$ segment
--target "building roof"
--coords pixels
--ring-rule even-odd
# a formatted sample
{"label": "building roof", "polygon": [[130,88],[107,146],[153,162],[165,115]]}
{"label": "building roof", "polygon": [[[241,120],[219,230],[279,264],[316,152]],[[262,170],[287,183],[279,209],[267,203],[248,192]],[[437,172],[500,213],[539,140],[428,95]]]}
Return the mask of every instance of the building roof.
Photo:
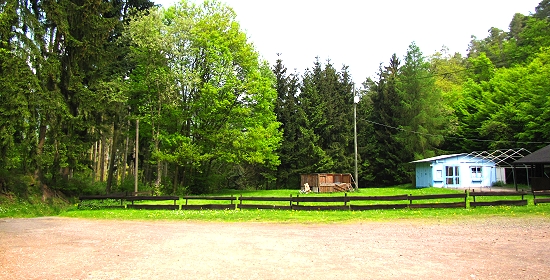
{"label": "building roof", "polygon": [[460,153],[460,154],[442,155],[434,157],[424,159],[415,161],[410,162],[412,163],[431,162],[438,160],[443,159],[459,156],[466,155],[466,153]]}
{"label": "building roof", "polygon": [[532,153],[520,159],[515,161],[512,163],[513,165],[528,164],[543,164],[550,163],[550,145],[547,146]]}

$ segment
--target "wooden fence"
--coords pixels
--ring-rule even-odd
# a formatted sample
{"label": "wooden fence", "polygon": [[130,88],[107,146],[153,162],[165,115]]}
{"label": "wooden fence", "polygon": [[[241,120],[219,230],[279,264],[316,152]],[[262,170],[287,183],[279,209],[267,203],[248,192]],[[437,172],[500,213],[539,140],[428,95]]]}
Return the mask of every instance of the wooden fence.
{"label": "wooden fence", "polygon": [[[181,205],[181,210],[202,210],[206,209],[217,210],[232,210],[236,208],[234,202],[237,198],[232,195],[230,197],[224,196],[186,196],[182,198],[185,199],[185,205]],[[220,203],[214,204],[210,203],[206,204],[194,204],[192,205],[188,204],[189,200],[207,200],[222,201],[227,203]],[[228,203],[225,201],[230,201]]]}
{"label": "wooden fence", "polygon": [[550,178],[533,177],[531,180],[532,185],[531,186],[533,196],[534,204],[536,205],[540,203],[550,203]]}
{"label": "wooden fence", "polygon": [[[477,192],[473,191],[469,193],[469,196],[473,198],[473,201],[470,202],[470,207],[485,206],[499,206],[503,205],[518,206],[523,206],[527,205],[527,201],[524,196],[529,193],[523,192]],[[479,201],[479,199],[476,202],[476,198],[487,197],[492,199],[488,201]],[[521,197],[521,199],[518,198]]]}
{"label": "wooden fence", "polygon": [[[160,210],[164,209],[165,210],[178,210],[180,206],[176,204],[179,199],[179,196],[130,196],[123,198],[132,203],[127,205],[127,208],[137,209]],[[163,204],[134,204],[135,201],[173,201],[173,205]]]}
{"label": "wooden fence", "polygon": [[[179,196],[140,196],[116,194],[111,195],[85,196],[80,197],[80,201],[103,199],[120,199],[122,208],[124,200],[132,203],[126,205],[127,208],[140,209],[198,210],[209,209],[215,210],[252,209],[306,210],[344,210],[358,211],[380,209],[452,208],[461,208],[487,206],[498,206],[503,205],[524,206],[528,204],[526,197],[529,193],[523,192],[468,192],[463,193],[447,194],[414,195],[370,196],[348,196],[346,192],[343,196],[333,196],[329,197],[308,195],[302,196],[275,197],[215,196],[185,196],[180,198],[186,202],[178,206]],[[147,204],[151,201],[173,201],[173,204]],[[550,202],[549,198],[539,198],[538,203]],[[196,202],[188,203],[195,200],[206,201],[202,204]],[[146,203],[135,204],[136,201],[146,201]],[[220,201],[220,203],[211,203],[214,201]],[[550,193],[544,193],[544,195],[550,195]],[[537,198],[533,198],[536,204]],[[469,197],[473,200],[468,202]]]}
{"label": "wooden fence", "polygon": [[[462,208],[484,206],[494,206],[507,205],[522,206],[527,205],[527,201],[524,196],[529,193],[523,192],[469,192],[465,191],[464,193],[448,194],[412,195],[374,196],[348,196],[348,195],[333,197],[302,196],[276,197],[239,197],[237,207],[243,209],[276,209],[299,210],[349,210],[356,211],[381,209],[395,209],[442,208]],[[288,205],[244,204],[244,201],[250,202],[269,201],[277,201],[288,202]],[[480,197],[487,198],[482,201],[478,201]],[[472,197],[473,201],[468,202],[468,197]]]}
{"label": "wooden fence", "polygon": [[[288,210],[292,210],[292,195],[289,197],[243,197],[242,195],[238,198],[240,203],[236,206],[241,209],[271,209]],[[278,202],[282,201],[283,202],[288,202],[288,205],[280,205],[258,204],[244,204],[244,201],[269,202],[277,201]]]}

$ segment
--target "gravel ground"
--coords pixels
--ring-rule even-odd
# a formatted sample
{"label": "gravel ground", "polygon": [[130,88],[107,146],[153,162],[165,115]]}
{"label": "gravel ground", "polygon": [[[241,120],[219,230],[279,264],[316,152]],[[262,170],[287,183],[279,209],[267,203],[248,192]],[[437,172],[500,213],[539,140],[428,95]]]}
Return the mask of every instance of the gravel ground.
{"label": "gravel ground", "polygon": [[50,217],[29,219],[0,219],[0,279],[263,279],[510,279],[550,279],[550,218],[511,219],[503,218],[460,220],[449,222],[418,221],[374,222],[319,225],[260,223],[232,223],[93,220]]}

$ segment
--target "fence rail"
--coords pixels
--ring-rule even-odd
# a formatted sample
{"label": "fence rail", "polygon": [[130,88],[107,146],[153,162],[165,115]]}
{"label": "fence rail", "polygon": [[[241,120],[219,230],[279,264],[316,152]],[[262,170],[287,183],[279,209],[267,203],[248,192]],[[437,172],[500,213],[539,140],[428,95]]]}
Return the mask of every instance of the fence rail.
{"label": "fence rail", "polygon": [[[464,193],[454,194],[444,194],[422,195],[408,195],[409,204],[409,208],[467,208],[467,199],[468,195],[466,191]],[[413,204],[413,201],[426,200],[432,200],[434,199],[461,199],[461,202],[453,202],[431,203],[421,203]]]}
{"label": "fence rail", "polygon": [[[126,204],[127,208],[135,209],[158,210],[178,210],[180,206],[176,204],[179,199],[179,196],[152,196],[148,195],[146,196],[130,196],[123,198],[132,203],[127,205]],[[135,201],[173,201],[173,205],[161,204],[134,204]]]}
{"label": "fence rail", "polygon": [[[288,197],[245,197],[241,195],[238,199],[239,199],[239,204],[236,206],[241,209],[269,209],[288,210],[292,210],[292,194]],[[243,201],[262,202],[288,202],[288,205],[260,204],[244,204]]]}
{"label": "fence rail", "polygon": [[[469,193],[469,197],[473,197],[473,202],[470,202],[470,207],[485,206],[501,206],[505,205],[512,206],[525,206],[528,202],[524,197],[529,193],[523,192],[477,192],[473,191]],[[475,200],[480,197],[497,197],[501,198],[497,200],[483,201]],[[521,197],[521,199],[517,198]]]}
{"label": "fence rail", "polygon": [[543,191],[533,191],[534,203],[536,205],[540,203],[550,203],[550,190],[545,190]]}
{"label": "fence rail", "polygon": [[[234,202],[237,198],[232,195],[230,197],[224,196],[185,196],[181,198],[185,200],[185,204],[181,206],[181,210],[206,210],[204,209],[213,210],[232,210],[236,208]],[[187,203],[191,200],[204,200],[213,201],[211,200],[218,201],[229,201],[229,203],[219,203],[215,204],[211,203],[203,204],[195,204],[191,205]]]}

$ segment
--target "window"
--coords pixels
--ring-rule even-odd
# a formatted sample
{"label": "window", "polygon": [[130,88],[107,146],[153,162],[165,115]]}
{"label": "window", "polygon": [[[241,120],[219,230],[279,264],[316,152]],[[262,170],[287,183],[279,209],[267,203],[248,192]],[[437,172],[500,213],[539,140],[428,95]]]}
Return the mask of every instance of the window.
{"label": "window", "polygon": [[441,180],[442,178],[442,170],[436,170],[436,174],[435,179]]}
{"label": "window", "polygon": [[470,166],[471,174],[471,178],[474,179],[481,179],[482,177],[482,167],[480,166],[472,166],[471,168]]}
{"label": "window", "polygon": [[459,173],[459,167],[457,166],[446,166],[445,170],[446,184],[447,185],[458,185],[460,184]]}

